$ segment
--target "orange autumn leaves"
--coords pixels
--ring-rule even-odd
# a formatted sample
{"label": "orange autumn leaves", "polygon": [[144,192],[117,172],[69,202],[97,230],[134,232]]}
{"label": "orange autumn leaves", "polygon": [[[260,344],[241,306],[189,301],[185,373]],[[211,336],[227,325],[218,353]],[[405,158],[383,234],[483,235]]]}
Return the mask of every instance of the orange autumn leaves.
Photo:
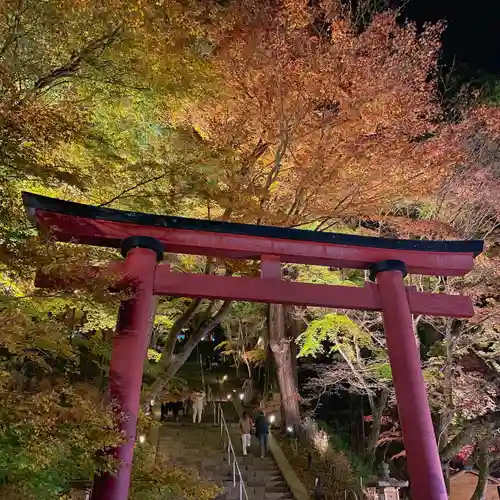
{"label": "orange autumn leaves", "polygon": [[[215,150],[232,150],[233,156],[226,163],[217,201],[225,218],[285,225],[298,225],[323,217],[341,217],[376,213],[403,199],[421,199],[433,191],[452,168],[467,161],[466,139],[485,117],[477,113],[459,124],[445,123],[442,119],[435,78],[442,25],[429,25],[419,32],[413,24],[400,25],[392,11],[374,15],[371,22],[360,31],[343,10],[331,4],[323,9],[308,9],[305,2],[285,2],[279,5],[268,2],[245,2],[235,2],[232,24],[214,34],[219,44],[213,61],[226,83],[217,98],[192,108],[190,118]],[[489,110],[487,115],[491,123],[498,112]],[[323,23],[319,29],[315,21],[321,17]]]}

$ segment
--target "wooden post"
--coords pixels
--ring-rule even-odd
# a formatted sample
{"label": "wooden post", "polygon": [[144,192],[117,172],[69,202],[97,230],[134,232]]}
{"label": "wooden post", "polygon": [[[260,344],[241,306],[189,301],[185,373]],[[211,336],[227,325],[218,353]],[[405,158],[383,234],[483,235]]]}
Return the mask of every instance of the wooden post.
{"label": "wooden post", "polygon": [[107,474],[95,479],[91,500],[127,500],[129,495],[139,404],[142,382],[143,366],[147,351],[154,304],[153,287],[157,261],[162,257],[163,245],[152,238],[144,237],[131,237],[122,242],[122,252],[126,257],[126,275],[130,278],[133,297],[121,303],[116,331],[113,342],[112,356],[109,374],[109,396],[120,415],[120,427],[126,439],[125,443],[113,451],[114,456],[121,462],[115,475]]}
{"label": "wooden post", "polygon": [[371,270],[379,286],[382,302],[383,319],[388,351],[407,460],[412,496],[412,500],[447,500],[448,498],[442,471],[424,380],[421,369],[420,354],[416,346],[411,313],[403,278],[406,274],[406,265],[400,261],[384,261],[374,265]]}

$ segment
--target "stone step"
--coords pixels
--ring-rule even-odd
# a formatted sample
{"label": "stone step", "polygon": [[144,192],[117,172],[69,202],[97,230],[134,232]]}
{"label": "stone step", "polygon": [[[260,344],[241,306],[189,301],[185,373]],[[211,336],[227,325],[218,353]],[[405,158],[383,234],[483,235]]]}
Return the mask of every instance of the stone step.
{"label": "stone step", "polygon": [[[230,475],[232,478],[232,467],[227,467],[227,461],[215,459],[211,460],[191,460],[183,458],[172,458],[172,463],[186,467],[194,467],[208,471],[219,471],[219,476]],[[247,469],[239,469],[244,480],[249,481],[257,481],[264,480],[268,482],[276,482],[281,480],[281,473],[278,471],[274,471],[270,473],[266,471],[255,471]]]}
{"label": "stone step", "polygon": [[227,454],[226,450],[220,449],[214,452],[210,451],[210,454],[205,447],[201,448],[176,448],[161,446],[157,449],[165,455],[173,458],[178,457],[185,458],[200,457],[202,451],[204,457],[210,458]]}
{"label": "stone step", "polygon": [[[227,457],[214,456],[210,458],[195,458],[182,456],[172,457],[170,456],[172,463],[186,467],[194,467],[208,471],[213,470],[221,471],[221,476],[225,473],[232,475],[232,466],[228,466]],[[245,481],[250,481],[257,482],[261,481],[272,482],[276,482],[281,481],[281,473],[277,467],[265,470],[258,469],[254,469],[250,467],[243,467],[238,463],[241,474]]]}
{"label": "stone step", "polygon": [[[191,466],[207,470],[214,469],[226,470],[232,473],[232,466],[228,466],[227,460],[216,456],[209,458],[201,458],[195,459],[181,456],[173,457],[166,454],[174,464],[181,465],[185,467]],[[275,481],[280,480],[281,476],[279,469],[275,468],[269,470],[253,469],[249,467],[243,467],[238,463],[241,474],[246,480],[251,481],[265,479],[268,481]]]}
{"label": "stone step", "polygon": [[[217,450],[208,450],[205,448],[199,449],[179,448],[159,447],[158,449],[165,455],[174,458],[198,459],[199,458],[212,458],[219,457],[222,459],[221,455],[227,454],[226,451],[221,449]],[[200,452],[203,451],[203,454]],[[227,455],[225,458],[227,459]]]}
{"label": "stone step", "polygon": [[180,435],[176,434],[165,434],[159,436],[159,442],[163,444],[169,444],[173,446],[181,444],[190,445],[194,446],[198,448],[205,443],[212,445],[217,443],[219,448],[222,448],[223,444],[222,436],[218,435],[199,434],[186,438]]}
{"label": "stone step", "polygon": [[176,445],[171,443],[165,443],[159,442],[159,449],[175,454],[179,453],[183,456],[199,456],[201,451],[213,452],[221,455],[225,453],[227,456],[227,449],[221,447],[219,443],[201,443],[200,446],[188,445],[181,443]]}
{"label": "stone step", "polygon": [[273,487],[271,488],[278,487],[287,486],[284,480],[282,479],[274,481],[270,481],[267,479],[263,478],[262,480],[245,480],[244,478],[245,485],[248,485],[248,487],[258,488],[263,487],[267,488],[268,487]]}
{"label": "stone step", "polygon": [[[258,479],[250,479],[243,476],[243,480],[246,486],[250,488],[286,488],[286,484],[283,479],[275,480],[271,481],[267,478],[263,477]],[[232,475],[228,477],[229,476],[222,477],[218,476],[220,480],[232,482]],[[214,471],[214,475],[218,474]]]}
{"label": "stone step", "polygon": [[[289,490],[285,482],[283,480],[282,484],[273,486],[271,485],[267,486],[252,486],[245,483],[245,485],[247,492],[260,493],[258,494],[277,493],[289,493]],[[227,487],[233,487],[233,480],[231,479],[229,480],[227,479],[223,481],[222,486]],[[238,486],[238,477],[236,483]]]}
{"label": "stone step", "polygon": [[[239,492],[238,474],[236,481],[236,487],[233,487],[233,466],[228,463],[227,445],[224,441],[225,435],[221,433],[219,426],[214,426],[209,422],[194,424],[187,419],[180,422],[166,422],[161,426],[158,444],[158,450],[169,458],[173,464],[188,470],[197,470],[201,477],[222,486],[224,490],[216,500],[240,500]],[[241,443],[241,437],[239,433],[238,424],[229,424],[231,441],[237,456],[237,462],[245,485],[249,500],[294,500],[276,464],[271,456],[261,458],[258,444],[256,439],[252,439],[252,445],[247,456],[242,456]]]}
{"label": "stone step", "polygon": [[[255,497],[255,500],[294,500],[294,498],[291,494],[273,495],[267,495],[263,496]],[[231,492],[225,492],[218,496],[216,500],[240,500],[239,491],[233,493]],[[253,494],[248,493],[249,500],[254,500]],[[246,500],[244,495],[241,500]]]}
{"label": "stone step", "polygon": [[204,456],[227,455],[227,450],[220,448],[209,452],[206,445],[196,448],[187,447],[187,446],[182,447],[178,447],[163,445],[160,444],[158,448],[162,453],[167,455],[174,456],[191,457],[200,456],[200,452],[203,451]]}
{"label": "stone step", "polygon": [[[282,493],[278,494],[272,493],[268,494],[260,495],[247,491],[248,496],[249,500],[294,500],[292,495],[289,493]],[[231,491],[225,491],[218,496],[216,500],[240,500],[240,494],[238,485]],[[244,494],[241,500],[245,500]]]}
{"label": "stone step", "polygon": [[158,443],[165,445],[169,445],[173,447],[179,446],[181,444],[185,446],[189,445],[195,448],[199,448],[206,444],[213,446],[214,444],[218,444],[217,448],[223,448],[223,440],[220,435],[198,434],[190,437],[190,438],[183,437],[182,435],[176,434],[164,434],[159,436]]}
{"label": "stone step", "polygon": [[174,460],[171,462],[175,465],[185,468],[195,468],[201,471],[212,472],[218,472],[219,475],[222,476],[225,474],[225,464],[222,462],[217,462],[215,461],[210,463],[196,462],[190,462],[183,460]]}
{"label": "stone step", "polygon": [[257,460],[251,463],[246,463],[242,460],[237,457],[237,461],[241,471],[245,469],[249,470],[270,471],[274,470],[279,471],[279,470],[276,464],[272,463],[260,462]]}

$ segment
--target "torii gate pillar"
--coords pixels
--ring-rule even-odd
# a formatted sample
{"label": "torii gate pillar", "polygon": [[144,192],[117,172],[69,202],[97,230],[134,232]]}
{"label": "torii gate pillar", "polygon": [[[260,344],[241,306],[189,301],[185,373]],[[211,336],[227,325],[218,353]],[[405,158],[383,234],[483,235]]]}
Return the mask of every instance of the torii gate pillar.
{"label": "torii gate pillar", "polygon": [[92,491],[92,500],[126,500],[129,493],[138,414],[142,384],[143,367],[149,342],[148,332],[150,332],[154,315],[154,280],[157,263],[163,257],[163,245],[156,239],[145,237],[129,237],[122,241],[121,250],[125,258],[125,272],[131,281],[132,297],[121,304],[112,349],[112,355],[109,371],[108,398],[120,409],[120,428],[126,441],[114,451],[114,455],[120,462],[119,468],[114,475],[107,474],[95,479]]}
{"label": "torii gate pillar", "polygon": [[[127,441],[114,452],[121,464],[116,475],[97,479],[91,500],[127,500],[140,396],[142,371],[153,314],[154,295],[160,295],[221,300],[235,300],[375,311],[382,311],[388,349],[403,435],[413,500],[447,500],[447,496],[412,321],[412,314],[436,316],[469,317],[473,315],[472,300],[466,296],[418,292],[414,287],[405,287],[403,279],[406,272],[431,276],[463,276],[472,269],[474,257],[482,252],[482,241],[446,241],[400,240],[259,226],[144,214],[90,206],[24,193],[25,205],[39,228],[58,241],[121,248],[126,263],[114,262],[107,269],[132,279],[132,297],[121,305],[110,369],[109,392],[123,416],[120,424]],[[164,245],[169,252],[233,259],[260,260],[263,278],[237,277],[173,272],[168,265],[156,266],[162,255]],[[309,264],[352,269],[370,269],[373,282],[361,287],[351,287],[292,282],[280,279],[281,263]],[[48,287],[66,286],[58,277],[38,275],[37,286]],[[93,268],[72,279],[90,280],[100,270]]]}
{"label": "torii gate pillar", "polygon": [[382,314],[389,358],[406,453],[408,470],[411,481],[412,499],[447,500],[448,496],[445,485],[423,376],[421,369],[419,348],[418,349],[406,290],[403,279],[406,274],[406,264],[397,260],[388,260],[371,266],[371,279],[375,277],[381,293],[382,305]]}

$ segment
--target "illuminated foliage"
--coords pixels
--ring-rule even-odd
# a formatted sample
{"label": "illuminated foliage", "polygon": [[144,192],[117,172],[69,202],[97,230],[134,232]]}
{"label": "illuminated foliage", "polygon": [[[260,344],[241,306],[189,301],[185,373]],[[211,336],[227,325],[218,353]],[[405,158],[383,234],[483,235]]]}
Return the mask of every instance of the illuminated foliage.
{"label": "illuminated foliage", "polygon": [[[125,295],[109,291],[114,277],[102,276],[90,281],[81,278],[84,268],[118,258],[114,251],[48,242],[39,238],[27,219],[19,196],[22,189],[76,201],[131,210],[361,234],[422,238],[487,238],[486,251],[466,280],[412,277],[412,284],[424,291],[466,292],[472,296],[477,313],[473,322],[450,324],[419,317],[414,320],[420,332],[429,327],[434,337],[428,342],[416,337],[444,448],[469,424],[497,411],[498,390],[490,375],[499,372],[496,360],[499,350],[498,152],[499,109],[481,102],[476,108],[463,106],[452,124],[440,103],[436,77],[442,24],[418,27],[398,21],[397,12],[369,8],[361,1],[354,12],[346,10],[344,1],[236,1],[226,2],[125,0],[4,0],[0,6],[0,319],[3,328],[0,343],[0,496],[48,499],[66,494],[71,480],[85,479],[113,465],[101,452],[119,441],[110,412],[99,405],[106,384],[117,305]],[[291,311],[273,307],[266,326],[267,310],[247,304],[164,298],[159,302],[146,372],[157,380],[143,395],[178,396],[185,388],[173,376],[201,339],[219,325],[236,335],[222,346],[251,370],[266,362],[269,344],[279,367],[291,362],[290,340],[298,336],[302,357],[331,356],[336,363],[320,376],[320,390],[335,386],[368,396],[375,421],[383,425],[382,410],[393,405],[390,370],[378,316],[308,309]],[[211,498],[216,492],[159,459],[154,469],[141,468],[151,454],[146,445],[137,449],[133,498]],[[340,271],[314,266],[283,266],[286,280],[358,287],[366,278],[360,271]],[[232,275],[256,275],[257,265],[170,255],[175,270]],[[34,269],[58,272],[68,283],[61,291],[33,289]],[[297,401],[290,368],[283,401]],[[172,355],[179,332],[187,333],[187,343],[174,361]],[[299,319],[296,334],[288,331],[290,317]],[[474,356],[480,359],[480,370],[467,365]],[[474,391],[481,391],[485,397],[475,400]]]}

